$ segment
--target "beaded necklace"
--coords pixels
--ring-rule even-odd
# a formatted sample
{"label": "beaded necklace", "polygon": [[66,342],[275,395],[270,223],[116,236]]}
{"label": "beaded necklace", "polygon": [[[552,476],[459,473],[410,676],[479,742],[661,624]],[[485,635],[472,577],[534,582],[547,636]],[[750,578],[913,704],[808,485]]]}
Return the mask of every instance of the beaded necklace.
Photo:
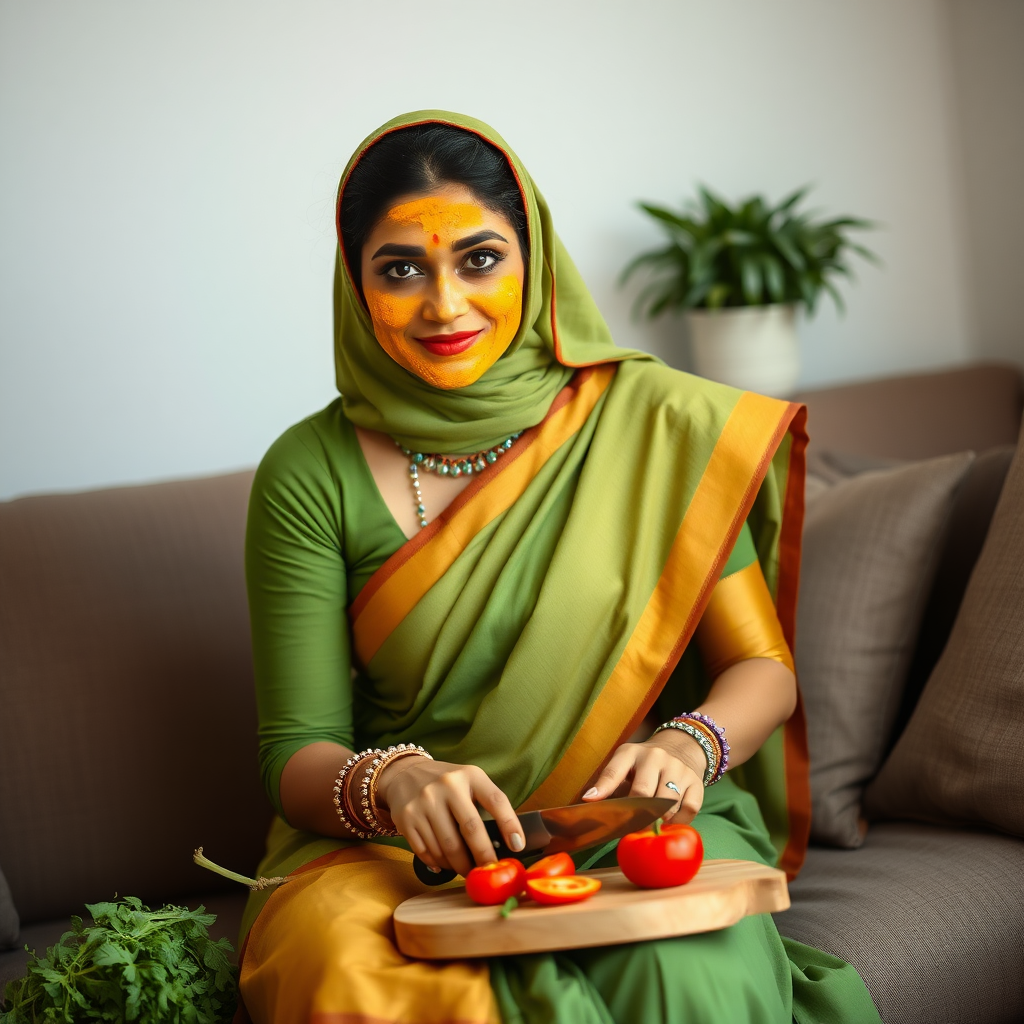
{"label": "beaded necklace", "polygon": [[419,469],[443,476],[471,475],[475,472],[481,472],[511,448],[513,444],[521,435],[522,431],[512,435],[495,447],[483,450],[471,455],[453,457],[444,455],[413,452],[396,441],[396,445],[410,461],[409,474],[414,496],[416,512],[420,528],[427,526],[426,512],[419,481]]}

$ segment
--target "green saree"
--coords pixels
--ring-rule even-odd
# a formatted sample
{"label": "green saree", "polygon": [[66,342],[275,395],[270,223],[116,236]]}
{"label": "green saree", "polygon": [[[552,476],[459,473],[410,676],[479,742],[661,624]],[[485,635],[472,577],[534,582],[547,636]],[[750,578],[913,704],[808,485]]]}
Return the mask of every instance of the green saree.
{"label": "green saree", "polygon": [[[451,123],[476,133],[504,151],[520,183],[530,226],[530,257],[522,328],[509,351],[477,383],[456,392],[438,392],[390,361],[376,342],[340,252],[335,292],[339,402],[287,432],[262,462],[251,498],[247,558],[264,780],[276,806],[281,769],[296,749],[324,738],[352,747],[419,742],[438,759],[481,766],[521,809],[577,801],[610,756],[655,705],[665,717],[699,703],[710,685],[690,638],[745,523],[790,645],[795,609],[803,492],[804,409],[669,370],[643,354],[617,348],[553,231],[542,197],[501,139],[478,121],[429,111],[391,122],[360,146],[338,190],[366,147],[387,130],[427,121]],[[353,844],[300,833],[278,821],[260,873],[296,875],[296,882],[250,899],[240,986],[253,1020],[337,1022],[791,1020],[876,1021],[877,1015],[856,971],[825,954],[781,940],[770,918],[750,918],[719,933],[661,942],[449,966],[405,962],[390,942],[389,908],[419,890],[400,840]],[[801,709],[756,754],[710,791],[698,819],[708,857],[740,857],[799,870],[809,823],[806,746]],[[379,498],[355,440],[352,424],[386,432],[417,450],[476,451],[526,427],[512,451],[479,475],[442,514],[406,543]]]}

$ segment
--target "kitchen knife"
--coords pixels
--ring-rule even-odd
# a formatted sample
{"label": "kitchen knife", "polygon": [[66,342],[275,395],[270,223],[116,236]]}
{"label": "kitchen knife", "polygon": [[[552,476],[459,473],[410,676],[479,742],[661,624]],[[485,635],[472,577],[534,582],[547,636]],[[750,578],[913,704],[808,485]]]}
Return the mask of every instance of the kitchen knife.
{"label": "kitchen knife", "polygon": [[[498,859],[511,858],[522,860],[530,856],[576,851],[604,843],[641,829],[669,812],[678,802],[670,798],[622,797],[543,810],[519,813],[518,817],[524,832],[525,848],[517,853],[507,847],[496,822],[485,816],[484,823]],[[444,884],[455,877],[456,872],[445,869],[437,873],[431,872],[419,858],[414,858],[414,871],[421,881],[429,885]]]}

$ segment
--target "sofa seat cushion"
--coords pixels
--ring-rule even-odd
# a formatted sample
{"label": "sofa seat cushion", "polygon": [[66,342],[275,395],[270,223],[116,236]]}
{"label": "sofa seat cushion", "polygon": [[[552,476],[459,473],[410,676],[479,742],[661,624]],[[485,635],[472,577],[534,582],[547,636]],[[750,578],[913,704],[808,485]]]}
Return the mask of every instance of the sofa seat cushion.
{"label": "sofa seat cushion", "polygon": [[774,916],[782,934],[842,958],[858,969],[886,1024],[957,1024],[1013,1022],[1024,1020],[1024,972],[1020,953],[1024,946],[1024,841],[1003,835],[904,823],[872,824],[863,846],[855,851],[811,847],[802,872],[791,886],[792,908]]}
{"label": "sofa seat cushion", "polygon": [[[66,917],[23,926],[19,935],[17,949],[0,953],[0,1004],[5,986],[9,981],[25,976],[29,954],[24,950],[25,945],[42,957],[47,948],[55,944],[64,932],[70,929],[70,922]],[[197,896],[172,902],[194,909],[201,905],[210,913],[216,915],[216,921],[208,928],[213,939],[227,938],[236,951],[241,920],[248,894],[245,889],[238,887],[235,891]],[[237,961],[237,953],[230,956],[233,961]]]}

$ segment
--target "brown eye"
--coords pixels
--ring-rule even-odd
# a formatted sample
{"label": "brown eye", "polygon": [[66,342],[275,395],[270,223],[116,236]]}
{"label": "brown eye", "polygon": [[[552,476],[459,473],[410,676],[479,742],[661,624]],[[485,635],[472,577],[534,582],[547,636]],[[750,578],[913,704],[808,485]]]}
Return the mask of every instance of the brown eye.
{"label": "brown eye", "polygon": [[464,265],[467,269],[475,271],[488,271],[494,267],[503,257],[496,253],[490,250],[477,250],[468,255]]}
{"label": "brown eye", "polygon": [[396,280],[406,280],[418,276],[422,276],[422,273],[416,265],[408,262],[396,262],[388,264],[384,271],[384,275]]}

